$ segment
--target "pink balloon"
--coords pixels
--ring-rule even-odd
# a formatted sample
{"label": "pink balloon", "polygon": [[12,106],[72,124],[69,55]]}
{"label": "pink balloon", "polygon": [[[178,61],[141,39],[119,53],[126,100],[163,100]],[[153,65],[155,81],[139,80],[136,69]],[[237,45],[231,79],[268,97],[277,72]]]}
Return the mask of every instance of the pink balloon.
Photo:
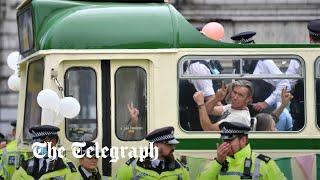
{"label": "pink balloon", "polygon": [[219,23],[215,22],[211,22],[207,24],[202,28],[202,33],[209,38],[214,40],[219,41],[224,37],[224,30],[223,26]]}

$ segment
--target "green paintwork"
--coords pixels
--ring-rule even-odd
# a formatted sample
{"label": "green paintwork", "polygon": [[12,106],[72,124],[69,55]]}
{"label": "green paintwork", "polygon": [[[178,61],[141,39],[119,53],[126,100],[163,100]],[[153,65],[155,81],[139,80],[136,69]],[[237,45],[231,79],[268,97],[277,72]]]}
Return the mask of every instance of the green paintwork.
{"label": "green paintwork", "polygon": [[[78,1],[46,0],[33,0],[31,3],[33,10],[33,18],[35,42],[35,48],[32,52],[39,50],[54,49],[148,49],[171,48],[245,48],[249,47],[264,48],[300,48],[319,47],[319,45],[295,44],[284,44],[280,45],[270,44],[244,45],[238,45],[230,43],[223,43],[211,40],[199,33],[172,5],[165,3],[126,3],[99,1]],[[29,8],[30,5],[26,5],[21,11],[25,8]]]}
{"label": "green paintwork", "polygon": [[[296,149],[296,150],[303,149],[311,149],[309,150],[316,149],[320,149],[320,139],[249,139],[250,143],[254,150],[255,149],[262,149],[266,150],[270,149],[275,150]],[[216,138],[214,139],[178,139],[180,143],[177,145],[177,149],[180,150],[216,150],[216,143],[217,143],[221,144],[221,140]]]}

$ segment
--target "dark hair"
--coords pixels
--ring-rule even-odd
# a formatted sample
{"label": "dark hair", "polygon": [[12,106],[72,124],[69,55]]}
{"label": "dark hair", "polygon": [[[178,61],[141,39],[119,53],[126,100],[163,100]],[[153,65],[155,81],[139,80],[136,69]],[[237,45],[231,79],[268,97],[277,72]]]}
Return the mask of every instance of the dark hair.
{"label": "dark hair", "polygon": [[257,122],[256,127],[256,131],[270,131],[271,129],[271,121],[274,121],[273,117],[270,114],[266,113],[260,113],[256,115]]}

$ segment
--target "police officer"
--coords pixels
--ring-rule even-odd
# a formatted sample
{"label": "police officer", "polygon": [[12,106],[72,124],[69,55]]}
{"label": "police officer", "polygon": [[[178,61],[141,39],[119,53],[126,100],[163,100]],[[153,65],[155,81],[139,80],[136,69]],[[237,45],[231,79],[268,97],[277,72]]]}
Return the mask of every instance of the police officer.
{"label": "police officer", "polygon": [[41,125],[43,126],[38,126],[30,128],[29,131],[33,137],[33,142],[37,142],[44,143],[47,145],[46,147],[35,147],[40,154],[45,157],[39,159],[34,157],[22,163],[20,167],[16,170],[13,176],[13,179],[38,179],[42,180],[49,179],[64,179],[66,180],[73,179],[77,173],[77,171],[73,163],[63,158],[63,159],[57,156],[56,158],[48,158],[48,143],[51,143],[52,147],[56,146],[59,140],[58,134],[57,134],[60,129],[57,127],[49,125]]}
{"label": "police officer", "polygon": [[6,149],[5,151],[6,145],[6,140],[5,136],[1,133],[0,134],[0,180],[6,179],[4,178],[8,176],[7,174],[8,174],[6,170],[5,171],[4,163],[5,161],[3,160],[4,154],[5,152],[6,154]]}
{"label": "police officer", "polygon": [[6,146],[2,151],[3,151],[3,156],[2,154],[3,159],[3,163],[6,174],[6,179],[11,179],[14,172],[16,168],[17,167],[19,166],[21,162],[27,159],[27,155],[26,153],[18,152],[17,147],[17,141],[14,139],[16,134],[16,121],[12,121],[14,122],[11,122],[12,129],[11,136],[13,138]]}
{"label": "police officer", "polygon": [[159,152],[158,159],[152,159],[148,157],[141,162],[140,163],[139,159],[132,158],[123,165],[117,172],[116,179],[121,180],[142,179],[140,180],[146,179],[150,180],[155,179],[164,179],[168,180],[173,179],[175,180],[178,179],[182,180],[189,179],[189,174],[187,170],[179,161],[174,158],[173,154],[175,147],[175,145],[179,143],[175,138],[173,132],[174,134],[174,127],[162,127],[164,128],[157,129],[153,131],[146,136],[146,140],[154,143],[154,146],[158,147]]}
{"label": "police officer", "polygon": [[101,174],[100,174],[97,166],[98,160],[95,155],[96,153],[95,151],[91,151],[90,154],[91,157],[87,157],[86,154],[87,149],[91,146],[94,150],[96,148],[95,143],[88,141],[87,140],[85,147],[82,148],[82,154],[84,154],[86,155],[79,159],[80,166],[79,164],[78,168],[78,173],[76,177],[73,178],[76,180],[100,180],[101,178]]}
{"label": "police officer", "polygon": [[[286,79],[258,79],[256,80],[252,80],[253,85],[255,90],[253,97],[253,110],[251,110],[251,116],[255,116],[257,113],[262,111],[270,113],[276,108],[276,103],[280,100],[280,96],[282,89],[286,87],[290,87],[289,81]],[[267,59],[265,60],[245,60],[244,62],[243,71],[250,74],[282,74],[281,70],[276,65],[273,60]],[[235,35],[230,38],[235,41],[235,43],[247,44],[254,43],[253,37],[256,33],[252,31],[247,31]],[[238,69],[240,68],[238,64]]]}
{"label": "police officer", "polygon": [[271,158],[261,154],[257,154],[252,151],[249,143],[248,142],[248,132],[251,128],[243,124],[236,122],[224,122],[220,124],[221,134],[221,139],[223,142],[217,149],[217,156],[199,176],[199,179],[208,179],[213,180],[230,179],[234,180],[241,179],[258,179],[271,180],[275,179],[279,180],[286,179],[285,177],[276,164]]}

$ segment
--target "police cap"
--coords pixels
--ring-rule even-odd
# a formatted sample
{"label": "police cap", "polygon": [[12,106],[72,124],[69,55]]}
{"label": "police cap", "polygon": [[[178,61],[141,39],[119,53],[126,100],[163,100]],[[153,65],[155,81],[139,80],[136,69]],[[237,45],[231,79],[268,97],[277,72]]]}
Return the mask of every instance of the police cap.
{"label": "police cap", "polygon": [[223,122],[219,125],[220,131],[221,129],[220,135],[221,133],[221,139],[224,140],[232,140],[234,139],[240,135],[248,134],[248,131],[250,131],[250,127],[245,124],[237,122]]}
{"label": "police cap", "polygon": [[317,20],[313,20],[308,23],[308,26],[309,34],[313,36],[320,36],[320,19],[315,19]]}
{"label": "police cap", "polygon": [[46,138],[50,136],[58,136],[58,132],[61,130],[58,127],[49,125],[44,125],[40,126],[31,127],[28,131],[32,134],[34,142],[35,141],[42,141]]}
{"label": "police cap", "polygon": [[150,142],[155,142],[153,143],[162,142],[169,144],[177,144],[180,142],[176,140],[174,136],[174,128],[170,126],[169,127],[165,127],[157,129],[148,134],[145,139],[149,141]]}
{"label": "police cap", "polygon": [[245,31],[247,32],[242,32],[231,37],[232,41],[233,39],[235,43],[245,44],[254,43],[254,41],[252,37],[257,34],[255,33],[257,32],[249,31]]}

